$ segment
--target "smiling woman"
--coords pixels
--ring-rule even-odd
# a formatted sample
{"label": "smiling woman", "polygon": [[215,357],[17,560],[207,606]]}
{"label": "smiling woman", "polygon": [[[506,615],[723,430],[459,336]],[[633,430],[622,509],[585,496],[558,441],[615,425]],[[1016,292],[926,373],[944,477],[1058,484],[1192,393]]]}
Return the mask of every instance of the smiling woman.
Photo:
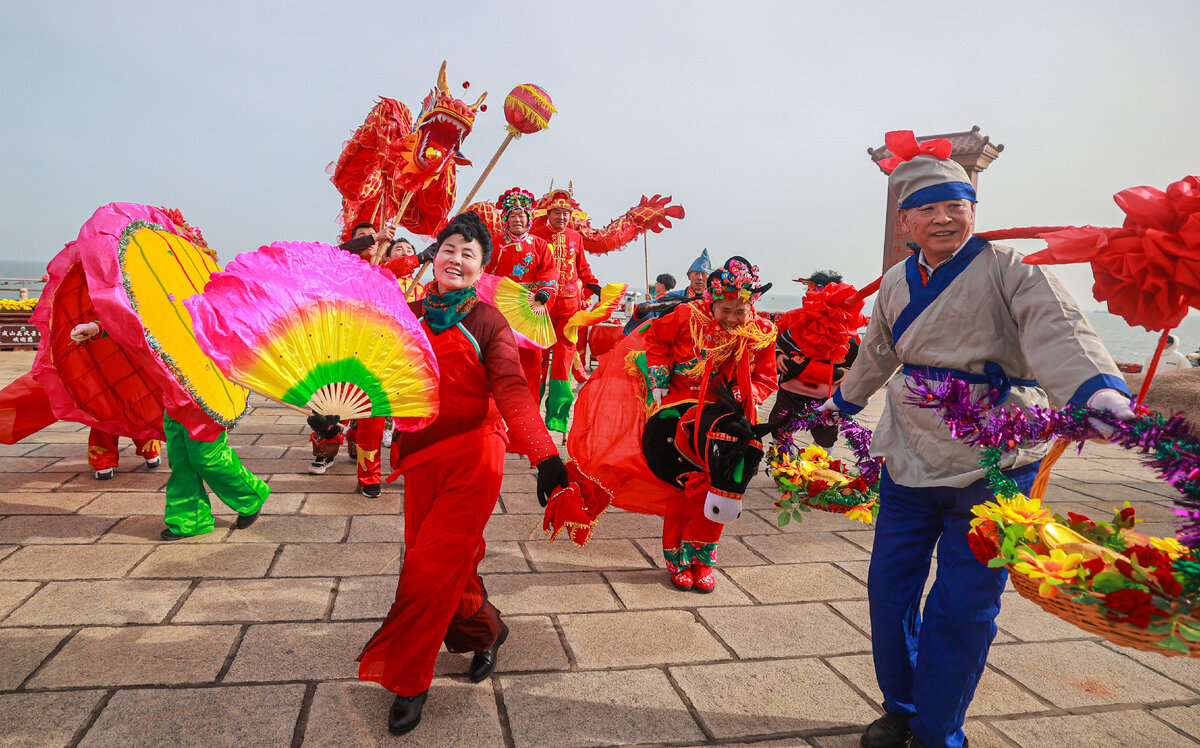
{"label": "smiling woman", "polygon": [[427,286],[427,297],[410,305],[428,334],[439,368],[439,417],[427,427],[392,441],[390,481],[404,474],[405,556],[393,606],[384,622],[360,655],[360,679],[379,683],[397,695],[389,714],[389,730],[398,734],[412,730],[419,722],[442,641],[451,652],[474,652],[467,674],[474,683],[486,679],[495,667],[498,650],[509,630],[490,601],[477,570],[486,550],[482,534],[499,497],[508,439],[538,467],[538,489],[540,497],[567,483],[567,472],[523,376],[514,335],[499,309],[478,301],[474,285],[493,252],[489,233],[478,215],[467,211],[440,232],[434,263],[434,281]]}

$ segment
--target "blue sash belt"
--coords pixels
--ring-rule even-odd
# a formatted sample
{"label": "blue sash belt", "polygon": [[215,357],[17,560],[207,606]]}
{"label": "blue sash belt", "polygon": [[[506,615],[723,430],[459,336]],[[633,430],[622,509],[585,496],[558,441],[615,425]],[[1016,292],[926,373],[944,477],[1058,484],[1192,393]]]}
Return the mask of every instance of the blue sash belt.
{"label": "blue sash belt", "polygon": [[1039,383],[1035,380],[1009,378],[1000,365],[989,360],[985,365],[985,373],[975,373],[949,368],[903,364],[903,373],[908,376],[917,376],[927,379],[940,379],[955,378],[970,384],[984,384],[990,386],[993,404],[1000,404],[1006,400],[1013,386],[1037,387]]}

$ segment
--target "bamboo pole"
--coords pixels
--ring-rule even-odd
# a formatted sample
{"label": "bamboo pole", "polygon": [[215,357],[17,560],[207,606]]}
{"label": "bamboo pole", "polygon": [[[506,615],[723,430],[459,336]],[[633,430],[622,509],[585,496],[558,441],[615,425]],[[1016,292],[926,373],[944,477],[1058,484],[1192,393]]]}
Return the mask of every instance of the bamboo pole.
{"label": "bamboo pole", "polygon": [[516,138],[516,131],[510,127],[507,135],[505,139],[501,144],[473,187],[461,204],[456,214],[461,214],[477,193],[507,147]]}
{"label": "bamboo pole", "polygon": [[645,280],[647,292],[647,301],[651,300],[652,293],[652,289],[650,285],[648,263],[648,245],[647,234],[643,232],[643,242],[645,271]]}
{"label": "bamboo pole", "polygon": [[[416,191],[408,191],[402,201],[398,213],[388,227],[393,229],[399,224],[406,210],[415,196]],[[372,259],[372,264],[377,265],[381,264],[384,251],[377,251],[375,255]]]}

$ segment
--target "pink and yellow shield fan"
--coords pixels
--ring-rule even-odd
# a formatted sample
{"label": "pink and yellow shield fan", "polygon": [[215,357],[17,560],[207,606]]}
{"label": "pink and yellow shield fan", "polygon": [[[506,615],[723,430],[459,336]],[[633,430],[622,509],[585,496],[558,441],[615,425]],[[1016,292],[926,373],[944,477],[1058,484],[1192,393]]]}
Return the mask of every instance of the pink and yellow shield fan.
{"label": "pink and yellow shield fan", "polygon": [[240,255],[209,281],[203,293],[187,300],[199,344],[230,379],[286,405],[344,419],[389,416],[395,419],[397,428],[411,432],[433,421],[438,412],[438,369],[430,343],[390,274],[340,249],[320,243],[274,243],[255,252]]}
{"label": "pink and yellow shield fan", "polygon": [[532,293],[519,283],[509,278],[484,273],[476,283],[476,287],[479,298],[499,309],[508,321],[514,333],[519,347],[545,349],[554,344],[556,337],[552,321],[545,307],[535,310],[532,305]]}

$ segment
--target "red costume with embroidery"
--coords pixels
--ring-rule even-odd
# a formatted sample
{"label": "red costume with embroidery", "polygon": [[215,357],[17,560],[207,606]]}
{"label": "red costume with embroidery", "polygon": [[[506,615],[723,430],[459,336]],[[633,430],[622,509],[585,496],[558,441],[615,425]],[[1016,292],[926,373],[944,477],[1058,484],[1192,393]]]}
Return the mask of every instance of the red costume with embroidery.
{"label": "red costume with embroidery", "polygon": [[[532,208],[534,197],[532,193],[518,188],[513,188],[500,195],[495,203],[476,203],[466,208],[479,216],[491,234],[494,250],[492,259],[484,269],[485,273],[510,278],[520,283],[533,295],[544,291],[549,297],[546,303],[549,311],[553,314],[555,298],[559,291],[560,269],[553,250],[546,240],[528,232],[517,238],[508,231],[507,220],[512,211],[521,210],[525,212],[531,226],[533,218]],[[522,368],[535,401],[540,399],[540,383],[544,354],[543,350],[521,347],[519,351]]]}
{"label": "red costume with embroidery", "polygon": [[[118,435],[92,427],[89,432],[88,445],[88,460],[90,469],[97,471],[111,468],[115,469],[118,465],[119,455]],[[159,457],[161,452],[161,443],[155,438],[133,438],[136,453],[145,460],[149,462]]]}
{"label": "red costume with embroidery", "polygon": [[434,294],[410,305],[426,329],[440,368],[438,417],[421,431],[399,434],[392,447],[393,476],[405,475],[405,554],[394,603],[385,621],[361,653],[359,679],[377,682],[400,696],[416,696],[429,688],[441,643],[454,652],[482,651],[495,644],[502,627],[499,611],[489,601],[477,568],[485,553],[483,531],[497,501],[503,474],[505,444],[511,437],[535,464],[558,453],[528,390],[518,362],[516,342],[505,318],[496,308],[469,298],[469,311],[447,327],[432,326],[429,305],[440,299]]}
{"label": "red costume with embroidery", "polygon": [[[725,382],[746,405],[746,414],[752,423],[757,421],[756,409],[778,387],[775,356],[775,324],[754,314],[747,323],[730,331],[716,320],[711,310],[715,301],[723,298],[751,302],[758,297],[757,268],[730,261],[712,277],[703,300],[681,305],[663,317],[652,320],[644,336],[647,391],[666,389],[659,411],[696,402],[708,403],[712,388]],[[711,567],[715,565],[717,549],[724,525],[705,517],[704,509],[707,481],[688,486],[668,504],[664,513],[663,546],[668,568],[678,585],[689,586],[693,580],[699,588],[710,591],[715,583]],[[687,438],[682,421],[677,441]],[[700,455],[690,459],[702,463]]]}
{"label": "red costume with embroidery", "polygon": [[[685,215],[682,206],[670,205],[670,197],[643,198],[639,204],[600,230],[592,228],[588,217],[573,198],[573,188],[551,190],[538,201],[533,233],[551,244],[559,270],[559,292],[550,309],[558,339],[552,350],[546,423],[550,429],[566,432],[573,397],[569,382],[576,346],[562,332],[569,318],[581,307],[578,286],[598,286],[599,282],[590,267],[585,253],[600,254],[619,249],[647,231],[657,233],[671,226],[671,218],[681,218]],[[547,218],[548,214],[559,207],[570,211],[569,225],[560,231],[551,228]]]}

